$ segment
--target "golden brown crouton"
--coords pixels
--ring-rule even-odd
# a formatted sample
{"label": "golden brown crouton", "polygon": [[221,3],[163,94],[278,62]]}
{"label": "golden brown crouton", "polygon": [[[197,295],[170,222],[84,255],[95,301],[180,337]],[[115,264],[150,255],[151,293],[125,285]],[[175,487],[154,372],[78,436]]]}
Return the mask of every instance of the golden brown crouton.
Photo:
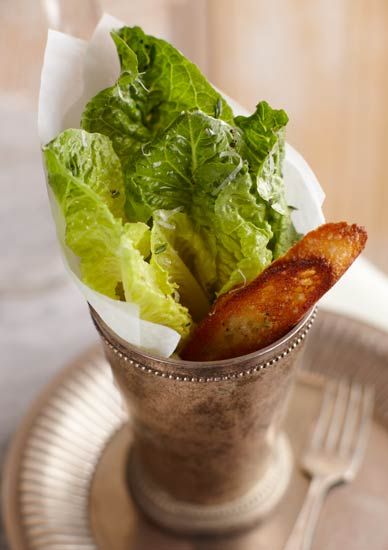
{"label": "golden brown crouton", "polygon": [[254,352],[276,341],[292,329],[331,286],[333,286],[364,248],[367,237],[366,231],[361,227],[340,222],[326,224],[310,232],[291,248],[285,255],[274,262],[249,284],[233,290],[219,298],[207,316],[201,321],[181,354],[182,358],[187,360],[208,361],[231,358]]}

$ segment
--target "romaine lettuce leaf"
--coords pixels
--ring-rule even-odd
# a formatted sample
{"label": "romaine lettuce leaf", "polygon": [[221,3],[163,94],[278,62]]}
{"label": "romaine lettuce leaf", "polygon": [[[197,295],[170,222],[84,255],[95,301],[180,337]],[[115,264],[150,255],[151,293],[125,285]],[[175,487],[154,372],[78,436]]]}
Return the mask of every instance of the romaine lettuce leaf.
{"label": "romaine lettuce leaf", "polygon": [[267,218],[272,228],[273,234],[270,244],[275,259],[283,254],[298,240],[299,236],[295,230],[291,220],[291,212],[286,201],[282,170],[285,152],[285,127],[288,121],[288,115],[282,110],[273,110],[268,103],[263,101],[258,104],[255,112],[249,117],[237,116],[234,121],[242,131],[241,152],[248,160],[252,175],[256,182],[257,193],[269,206]]}
{"label": "romaine lettuce leaf", "polygon": [[[184,339],[189,334],[192,324],[192,320],[187,308],[178,303],[177,284],[171,281],[168,272],[155,261],[153,252],[149,262],[145,260],[152,251],[152,236],[149,228],[146,224],[138,223],[128,223],[124,228],[120,244],[120,254],[122,274],[122,282],[126,300],[139,305],[141,318],[150,321],[171,327],[179,332]],[[148,240],[150,250],[144,246]]]}
{"label": "romaine lettuce leaf", "polygon": [[[224,292],[236,285],[252,280],[272,260],[272,252],[266,248],[272,236],[271,228],[266,219],[267,207],[255,190],[247,163],[237,151],[240,137],[235,128],[200,111],[182,113],[161,136],[150,144],[146,155],[139,155],[132,166],[128,166],[126,172],[127,214],[130,220],[149,222],[157,210],[163,210],[164,221],[177,235],[173,246],[212,301],[215,293]],[[168,219],[165,211],[176,211]],[[180,229],[183,219],[185,230]]]}
{"label": "romaine lettuce leaf", "polygon": [[[103,202],[115,218],[124,218],[124,210],[125,196],[122,169],[109,139],[104,136],[96,134],[92,135],[82,130],[68,129],[63,132],[49,144],[43,147],[45,158],[56,165],[55,173],[58,179],[52,179],[50,183],[59,202],[64,205],[68,199],[69,191],[68,187],[73,181],[74,185],[83,184],[93,193],[93,197],[97,198]],[[66,178],[66,182],[62,182],[62,178]]]}
{"label": "romaine lettuce leaf", "polygon": [[267,247],[272,235],[271,226],[265,221],[260,213],[260,207],[251,191],[253,186],[249,173],[240,175],[220,192],[215,203],[215,212],[214,225],[217,236],[218,258],[218,267],[219,295],[235,287],[251,281],[272,261],[272,253]]}
{"label": "romaine lettuce leaf", "polygon": [[199,109],[207,114],[231,123],[233,122],[233,112],[226,102],[210,84],[195,64],[190,61],[180,52],[166,41],[145,34],[140,27],[125,27],[116,32],[116,36],[120,38],[136,56],[138,61],[138,68],[143,84],[149,92],[149,100],[153,109],[151,113],[151,123],[155,130],[164,129],[184,110]]}
{"label": "romaine lettuce leaf", "polygon": [[82,280],[90,287],[112,298],[117,298],[116,288],[121,278],[121,268],[117,252],[121,240],[124,193],[123,180],[120,163],[108,138],[97,134],[93,135],[81,130],[69,130],[65,131],[43,148],[49,182],[66,221],[66,244],[79,257]]}
{"label": "romaine lettuce leaf", "polygon": [[286,215],[282,215],[275,211],[272,211],[269,220],[273,233],[273,237],[270,242],[269,245],[273,253],[273,258],[276,259],[280,257],[286,253],[292,245],[296,243],[301,237],[301,236],[296,230],[292,222],[289,211]]}
{"label": "romaine lettuce leaf", "polygon": [[131,161],[132,156],[157,134],[168,126],[182,111],[197,108],[210,115],[232,122],[233,113],[223,98],[210,85],[197,67],[172,46],[163,40],[147,35],[138,27],[125,27],[111,34],[117,48],[121,65],[121,74],[116,84],[96,95],[87,105],[83,114],[81,126],[91,132],[98,132],[110,137],[116,152],[124,165]]}
{"label": "romaine lettuce leaf", "polygon": [[[206,250],[198,235],[196,235],[186,214],[176,211],[159,210],[154,213],[151,234],[151,245],[152,253],[151,264],[161,270],[175,286],[178,294],[180,303],[188,308],[194,320],[199,321],[207,314],[210,304],[206,293],[194,276],[195,265],[201,258],[205,258],[205,270],[208,262],[212,263],[212,259],[208,257]],[[198,252],[198,254],[193,255],[193,251]]]}
{"label": "romaine lettuce leaf", "polygon": [[[212,289],[215,288],[217,279],[216,258],[215,259],[216,244],[215,237],[208,231],[202,230],[199,226],[194,224],[187,213],[183,212],[181,208],[169,211],[165,210],[158,210],[153,215],[153,224],[163,228],[163,233],[175,249],[198,283],[205,297],[210,297],[212,293]],[[204,303],[203,298],[196,297],[195,300],[202,304]]]}
{"label": "romaine lettuce leaf", "polygon": [[184,336],[188,335],[192,321],[188,310],[175,300],[176,285],[169,281],[169,276],[152,261],[151,229],[144,223],[123,223],[124,214],[123,207],[124,192],[121,166],[108,137],[98,134],[90,134],[82,130],[67,130],[43,148],[49,182],[66,221],[66,244],[80,259],[81,278],[88,286],[114,299],[125,299],[137,303],[140,307],[140,314],[143,319],[169,326]]}

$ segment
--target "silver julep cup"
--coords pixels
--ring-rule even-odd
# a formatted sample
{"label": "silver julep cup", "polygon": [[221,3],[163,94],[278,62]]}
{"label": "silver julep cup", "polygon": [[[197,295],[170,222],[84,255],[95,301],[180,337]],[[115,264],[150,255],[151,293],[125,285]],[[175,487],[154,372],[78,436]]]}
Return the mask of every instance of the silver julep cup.
{"label": "silver julep cup", "polygon": [[129,486],[135,500],[142,510],[157,523],[172,530],[185,533],[217,533],[241,529],[255,522],[273,509],[285,493],[292,472],[292,455],[287,438],[281,428],[288,398],[306,335],[315,317],[315,311],[311,310],[296,327],[275,343],[255,353],[227,360],[208,362],[195,362],[158,358],[130,345],[117,336],[91,307],[91,315],[102,340],[105,353],[128,410],[133,440],[128,465]]}

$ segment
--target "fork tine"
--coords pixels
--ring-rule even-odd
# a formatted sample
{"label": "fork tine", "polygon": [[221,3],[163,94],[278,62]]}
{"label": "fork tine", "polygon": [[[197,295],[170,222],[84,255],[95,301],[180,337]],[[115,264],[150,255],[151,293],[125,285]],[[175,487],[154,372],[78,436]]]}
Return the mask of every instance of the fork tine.
{"label": "fork tine", "polygon": [[353,455],[350,467],[348,473],[349,476],[354,476],[357,472],[360,466],[365,453],[370,430],[374,406],[374,390],[372,386],[365,386],[363,389],[360,424],[354,447]]}
{"label": "fork tine", "polygon": [[351,447],[354,440],[356,427],[362,404],[362,400],[363,394],[361,385],[357,383],[353,382],[350,388],[350,392],[346,414],[343,426],[343,430],[339,445],[339,452],[340,456],[344,457],[348,456],[351,451]]}
{"label": "fork tine", "polygon": [[332,407],[332,403],[334,399],[336,388],[336,384],[332,381],[327,382],[322,400],[319,416],[316,425],[310,444],[310,448],[313,450],[317,450],[321,447],[328,428],[331,412]]}
{"label": "fork tine", "polygon": [[347,409],[349,397],[349,384],[342,379],[338,384],[335,401],[327,436],[325,444],[325,450],[329,452],[334,450],[343,426],[344,418]]}

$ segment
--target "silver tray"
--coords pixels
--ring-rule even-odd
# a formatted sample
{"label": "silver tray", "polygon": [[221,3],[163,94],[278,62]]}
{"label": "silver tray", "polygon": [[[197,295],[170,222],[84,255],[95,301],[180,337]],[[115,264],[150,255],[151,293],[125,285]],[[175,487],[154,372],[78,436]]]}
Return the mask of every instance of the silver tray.
{"label": "silver tray", "polygon": [[[303,501],[308,482],[296,467],[286,497],[271,516],[251,530],[231,536],[214,538],[174,536],[151,524],[135,507],[126,488],[126,459],[131,437],[130,430],[123,426],[127,418],[100,347],[96,347],[86,353],[57,377],[35,403],[16,434],[9,453],[4,476],[3,507],[8,538],[13,550],[206,550],[281,550]],[[357,478],[352,484],[333,490],[327,498],[317,531],[314,550],[363,550],[367,548],[381,550],[388,548],[388,334],[345,317],[321,311],[307,344],[301,372],[291,400],[285,423],[296,457],[300,454],[319,409],[323,380],[322,375],[353,378],[375,384],[377,397],[375,419],[365,462]]]}

